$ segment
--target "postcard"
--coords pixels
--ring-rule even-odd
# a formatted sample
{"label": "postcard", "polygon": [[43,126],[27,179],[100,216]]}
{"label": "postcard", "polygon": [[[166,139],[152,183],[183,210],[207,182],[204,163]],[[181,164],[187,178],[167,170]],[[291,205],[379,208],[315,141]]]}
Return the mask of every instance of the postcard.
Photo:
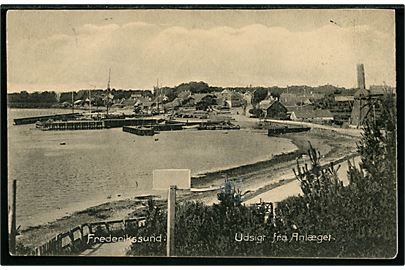
{"label": "postcard", "polygon": [[398,194],[399,186],[398,141],[398,91],[398,53],[404,49],[398,46],[398,7],[273,7],[136,6],[107,8],[57,7],[8,8],[5,19],[6,75],[6,142],[6,182],[8,205],[7,218],[8,252],[11,257],[58,258],[146,258],[154,265],[154,258],[350,259],[397,260],[399,247]]}

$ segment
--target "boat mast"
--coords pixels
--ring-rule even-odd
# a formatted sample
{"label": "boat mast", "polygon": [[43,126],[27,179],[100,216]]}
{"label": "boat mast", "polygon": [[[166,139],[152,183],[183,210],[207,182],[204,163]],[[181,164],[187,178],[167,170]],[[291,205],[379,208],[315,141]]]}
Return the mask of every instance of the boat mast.
{"label": "boat mast", "polygon": [[73,90],[71,95],[72,109],[72,113],[74,113],[74,92]]}
{"label": "boat mast", "polygon": [[108,81],[107,90],[110,90],[110,82],[111,68],[109,68],[109,74]]}
{"label": "boat mast", "polygon": [[89,99],[89,106],[90,114],[92,112],[91,109],[91,92],[90,88],[88,93]]}
{"label": "boat mast", "polygon": [[108,117],[109,110],[109,106],[110,90],[110,82],[111,68],[109,68],[109,74],[107,88],[107,96],[106,103],[107,115]]}
{"label": "boat mast", "polygon": [[159,80],[157,77],[157,86],[156,87],[158,95],[157,100],[157,109],[158,115],[160,111],[159,106],[159,99],[160,95],[159,90]]}

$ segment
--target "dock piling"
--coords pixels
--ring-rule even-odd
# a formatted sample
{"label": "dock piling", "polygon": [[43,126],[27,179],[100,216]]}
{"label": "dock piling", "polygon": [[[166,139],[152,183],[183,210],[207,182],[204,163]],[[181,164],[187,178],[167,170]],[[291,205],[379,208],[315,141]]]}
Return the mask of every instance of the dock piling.
{"label": "dock piling", "polygon": [[12,195],[11,214],[11,225],[9,237],[10,251],[11,255],[16,255],[16,237],[17,233],[16,224],[16,196],[17,186],[17,182],[14,178],[12,186]]}

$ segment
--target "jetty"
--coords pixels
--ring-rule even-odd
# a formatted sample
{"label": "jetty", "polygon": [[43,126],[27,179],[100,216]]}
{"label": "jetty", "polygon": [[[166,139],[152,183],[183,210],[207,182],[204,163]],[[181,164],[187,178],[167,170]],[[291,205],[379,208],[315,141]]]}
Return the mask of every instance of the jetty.
{"label": "jetty", "polygon": [[14,123],[15,125],[19,125],[34,124],[39,121],[56,120],[60,120],[62,121],[73,120],[83,115],[80,113],[66,113],[64,114],[56,114],[39,116],[31,117],[18,118],[14,119]]}

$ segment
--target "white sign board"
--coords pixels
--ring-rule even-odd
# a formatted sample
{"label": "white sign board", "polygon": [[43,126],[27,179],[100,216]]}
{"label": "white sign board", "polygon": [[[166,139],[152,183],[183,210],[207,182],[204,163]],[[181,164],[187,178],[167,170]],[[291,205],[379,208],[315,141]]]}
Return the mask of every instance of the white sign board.
{"label": "white sign board", "polygon": [[191,171],[188,169],[158,169],[153,171],[153,190],[166,190],[172,185],[176,185],[178,189],[190,189],[191,185]]}

